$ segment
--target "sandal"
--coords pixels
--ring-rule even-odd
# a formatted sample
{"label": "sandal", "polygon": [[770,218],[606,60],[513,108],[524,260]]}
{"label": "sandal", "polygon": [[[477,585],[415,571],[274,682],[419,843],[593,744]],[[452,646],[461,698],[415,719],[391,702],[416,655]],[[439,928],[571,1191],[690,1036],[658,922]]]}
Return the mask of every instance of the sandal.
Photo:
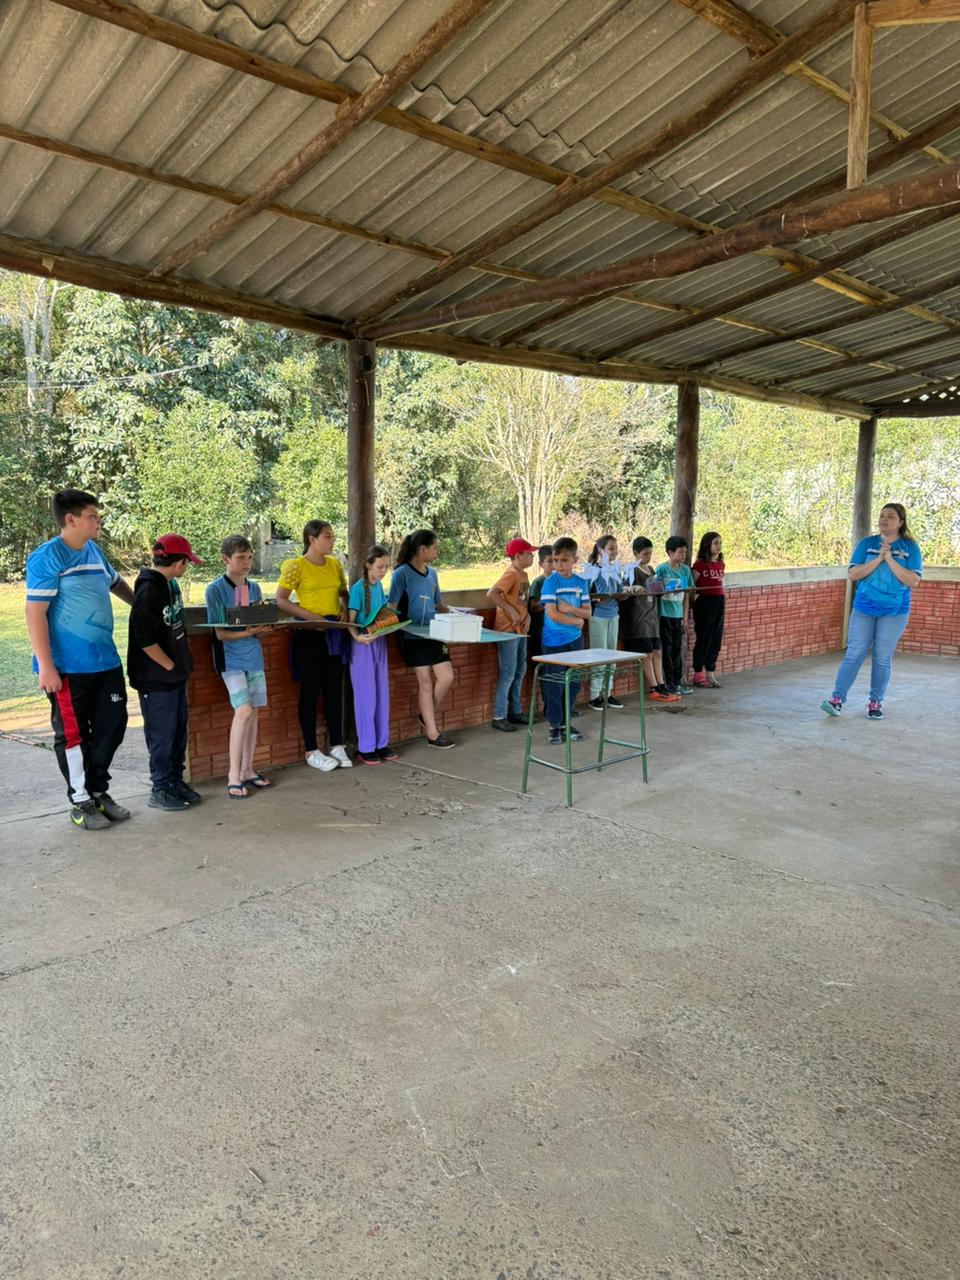
{"label": "sandal", "polygon": [[236,799],[247,798],[249,793],[244,782],[237,784],[228,784],[227,788],[227,792],[230,798]]}
{"label": "sandal", "polygon": [[268,788],[273,785],[272,782],[257,772],[249,778],[244,780],[243,787],[253,787],[257,789],[263,789]]}

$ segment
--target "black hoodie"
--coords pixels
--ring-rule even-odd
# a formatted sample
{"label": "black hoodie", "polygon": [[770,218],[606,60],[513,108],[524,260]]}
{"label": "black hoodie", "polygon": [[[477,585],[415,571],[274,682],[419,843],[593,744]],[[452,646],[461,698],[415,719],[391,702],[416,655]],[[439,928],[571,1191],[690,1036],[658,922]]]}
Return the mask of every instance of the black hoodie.
{"label": "black hoodie", "polygon": [[[127,669],[129,681],[132,687],[143,693],[159,692],[178,687],[186,682],[192,670],[192,658],[187,643],[181,593],[177,579],[169,579],[154,569],[145,568],[140,571],[134,587],[134,600],[130,615]],[[157,643],[174,664],[173,669],[168,672],[145,653],[143,649]]]}

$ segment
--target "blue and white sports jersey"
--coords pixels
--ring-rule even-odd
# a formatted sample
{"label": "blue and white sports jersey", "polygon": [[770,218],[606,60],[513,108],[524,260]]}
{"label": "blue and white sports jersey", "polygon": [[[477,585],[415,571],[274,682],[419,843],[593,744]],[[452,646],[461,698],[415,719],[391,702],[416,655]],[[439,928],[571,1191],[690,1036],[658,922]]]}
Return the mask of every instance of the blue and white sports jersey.
{"label": "blue and white sports jersey", "polygon": [[[884,561],[868,577],[856,583],[853,607],[856,611],[872,616],[891,616],[907,614],[910,608],[910,588],[906,587],[896,578],[888,564]],[[899,538],[891,543],[891,555],[901,567],[920,574],[922,570],[922,558],[918,545],[911,540]],[[877,557],[881,553],[882,539],[877,532],[859,541],[851,555],[850,565],[860,565]]]}
{"label": "blue and white sports jersey", "polygon": [[[95,541],[90,540],[79,550],[72,550],[58,535],[33,550],[26,562],[26,601],[48,603],[47,617],[52,659],[58,672],[72,674],[102,672],[120,665],[120,660],[113,638],[113,618],[110,591],[120,576],[106,560]],[[33,667],[38,670],[35,657]]]}
{"label": "blue and white sports jersey", "polygon": [[[575,574],[567,578],[554,571],[544,582],[540,597],[540,603],[557,605],[563,603],[578,609],[589,602],[589,585],[585,580]],[[581,629],[573,625],[564,625],[556,622],[544,614],[542,642],[545,647],[556,648],[567,645],[575,645],[581,635]]]}

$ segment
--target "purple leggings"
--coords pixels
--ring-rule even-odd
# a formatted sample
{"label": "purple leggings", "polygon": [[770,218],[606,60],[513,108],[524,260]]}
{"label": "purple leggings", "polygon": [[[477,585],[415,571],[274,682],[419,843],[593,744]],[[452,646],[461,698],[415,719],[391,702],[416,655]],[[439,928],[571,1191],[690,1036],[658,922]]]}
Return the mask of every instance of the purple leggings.
{"label": "purple leggings", "polygon": [[352,643],[350,653],[350,674],[354,698],[354,706],[359,752],[371,753],[389,744],[389,716],[390,710],[386,638],[379,638],[368,644]]}

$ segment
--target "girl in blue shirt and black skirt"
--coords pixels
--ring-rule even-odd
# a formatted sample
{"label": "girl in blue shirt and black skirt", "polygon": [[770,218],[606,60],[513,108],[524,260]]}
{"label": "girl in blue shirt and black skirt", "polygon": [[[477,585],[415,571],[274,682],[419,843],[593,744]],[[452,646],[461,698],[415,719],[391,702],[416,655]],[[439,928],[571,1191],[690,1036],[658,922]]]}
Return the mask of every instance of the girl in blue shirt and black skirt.
{"label": "girl in blue shirt and black skirt", "polygon": [[908,620],[911,590],[919,583],[922,571],[921,553],[908,528],[905,508],[897,502],[882,507],[878,521],[878,532],[860,540],[851,556],[848,577],[857,584],[849,620],[846,655],[840,665],[832,695],[821,704],[821,709],[832,716],[838,716],[868,651],[872,651],[871,679],[867,709],[868,719],[883,719],[883,700],[890,678],[893,652]]}
{"label": "girl in blue shirt and black skirt", "polygon": [[[421,528],[403,539],[391,578],[389,602],[397,611],[400,620],[427,627],[436,613],[449,612],[441,597],[437,576],[432,566],[437,558],[439,547],[436,532]],[[446,749],[456,744],[438,730],[436,713],[453,684],[453,670],[447,646],[438,640],[411,636],[401,631],[400,642],[405,664],[416,672],[419,718],[430,746]]]}

